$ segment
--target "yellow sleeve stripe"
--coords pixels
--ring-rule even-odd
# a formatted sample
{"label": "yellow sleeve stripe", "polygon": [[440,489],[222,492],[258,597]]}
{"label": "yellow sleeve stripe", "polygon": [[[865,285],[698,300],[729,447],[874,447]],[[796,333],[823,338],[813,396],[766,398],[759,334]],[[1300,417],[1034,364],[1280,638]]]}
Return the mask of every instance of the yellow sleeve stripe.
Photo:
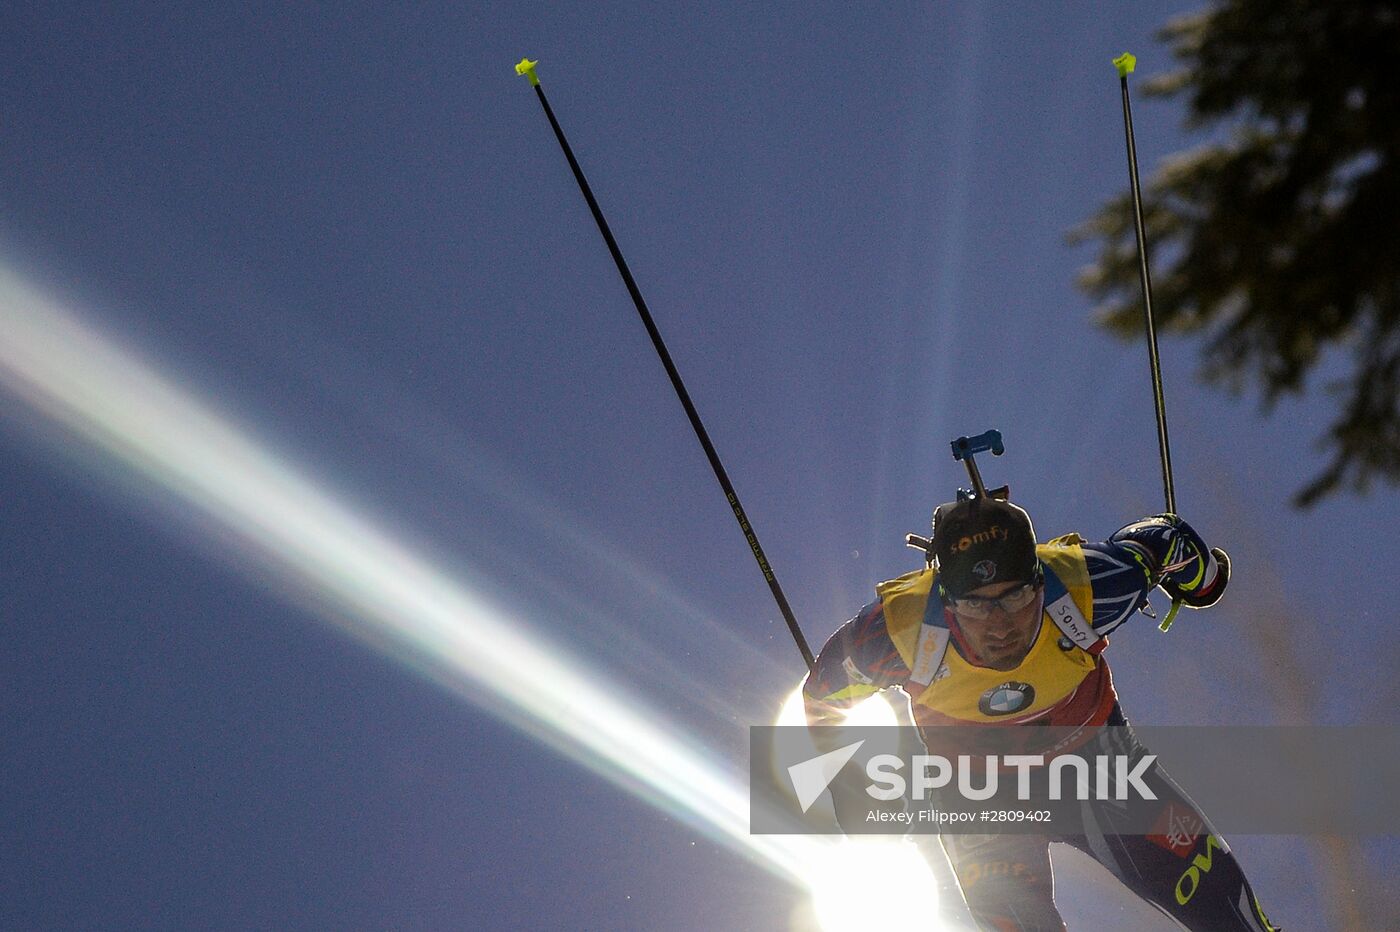
{"label": "yellow sleeve stripe", "polygon": [[845,688],[824,697],[819,701],[828,702],[848,702],[867,697],[881,691],[875,686],[857,683],[853,683]]}

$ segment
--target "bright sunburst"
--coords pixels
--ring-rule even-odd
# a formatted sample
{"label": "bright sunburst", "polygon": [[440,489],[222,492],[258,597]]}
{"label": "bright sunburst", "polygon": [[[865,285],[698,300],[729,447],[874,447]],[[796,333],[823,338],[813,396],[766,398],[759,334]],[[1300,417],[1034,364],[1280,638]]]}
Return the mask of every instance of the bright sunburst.
{"label": "bright sunburst", "polygon": [[[648,711],[649,703],[614,686],[602,689],[584,663],[547,639],[528,635],[527,625],[438,567],[429,556],[397,538],[294,463],[272,452],[241,427],[0,265],[0,385],[85,444],[209,521],[291,582],[335,608],[330,616],[352,635],[397,657],[445,687],[501,716],[633,793],[707,831],[776,875],[810,890],[825,929],[894,923],[924,928],[936,887],[913,845],[840,841],[818,837],[753,835],[748,830],[748,797],[737,768],[716,767],[717,756],[684,739],[684,730]],[[883,700],[871,700],[854,713],[862,723],[894,723],[894,713]],[[800,698],[789,698],[782,722],[801,722]],[[513,674],[522,668],[535,671],[529,682]],[[553,684],[548,694],[532,685],[540,680]],[[573,697],[566,705],[551,700],[559,693]]]}
{"label": "bright sunburst", "polygon": [[[825,932],[842,932],[858,928],[942,929],[937,919],[938,891],[936,879],[918,845],[908,840],[867,836],[841,839],[821,852],[819,859],[808,864],[803,871],[817,922]],[[896,726],[900,718],[882,693],[855,705],[846,715],[846,723],[861,726]],[[800,685],[785,699],[775,724],[798,727],[806,723]]]}

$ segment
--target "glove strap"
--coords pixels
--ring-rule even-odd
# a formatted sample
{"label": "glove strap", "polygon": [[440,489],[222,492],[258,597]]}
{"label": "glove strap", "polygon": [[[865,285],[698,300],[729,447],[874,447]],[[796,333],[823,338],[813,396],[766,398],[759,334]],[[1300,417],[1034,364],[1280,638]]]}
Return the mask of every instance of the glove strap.
{"label": "glove strap", "polygon": [[1159,630],[1166,633],[1171,627],[1183,603],[1180,599],[1174,599],[1168,612],[1159,624]]}

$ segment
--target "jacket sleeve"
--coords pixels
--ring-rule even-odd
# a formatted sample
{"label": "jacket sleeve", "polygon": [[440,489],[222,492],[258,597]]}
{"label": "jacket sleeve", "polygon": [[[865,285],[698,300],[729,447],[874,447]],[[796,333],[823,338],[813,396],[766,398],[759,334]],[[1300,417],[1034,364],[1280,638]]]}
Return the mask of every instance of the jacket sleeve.
{"label": "jacket sleeve", "polygon": [[902,683],[910,673],[887,632],[882,603],[877,600],[864,608],[831,636],[820,651],[813,671],[803,686],[804,704],[809,726],[840,724],[846,711],[862,700],[882,690]]}

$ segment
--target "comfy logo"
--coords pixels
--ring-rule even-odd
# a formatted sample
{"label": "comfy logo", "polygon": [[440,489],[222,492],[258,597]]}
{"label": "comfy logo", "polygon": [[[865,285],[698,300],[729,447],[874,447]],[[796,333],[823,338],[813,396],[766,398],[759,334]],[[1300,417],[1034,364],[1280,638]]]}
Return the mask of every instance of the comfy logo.
{"label": "comfy logo", "polygon": [[952,548],[954,552],[962,552],[976,545],[993,541],[1006,541],[1009,536],[1008,530],[998,525],[972,535],[966,535],[960,538]]}

